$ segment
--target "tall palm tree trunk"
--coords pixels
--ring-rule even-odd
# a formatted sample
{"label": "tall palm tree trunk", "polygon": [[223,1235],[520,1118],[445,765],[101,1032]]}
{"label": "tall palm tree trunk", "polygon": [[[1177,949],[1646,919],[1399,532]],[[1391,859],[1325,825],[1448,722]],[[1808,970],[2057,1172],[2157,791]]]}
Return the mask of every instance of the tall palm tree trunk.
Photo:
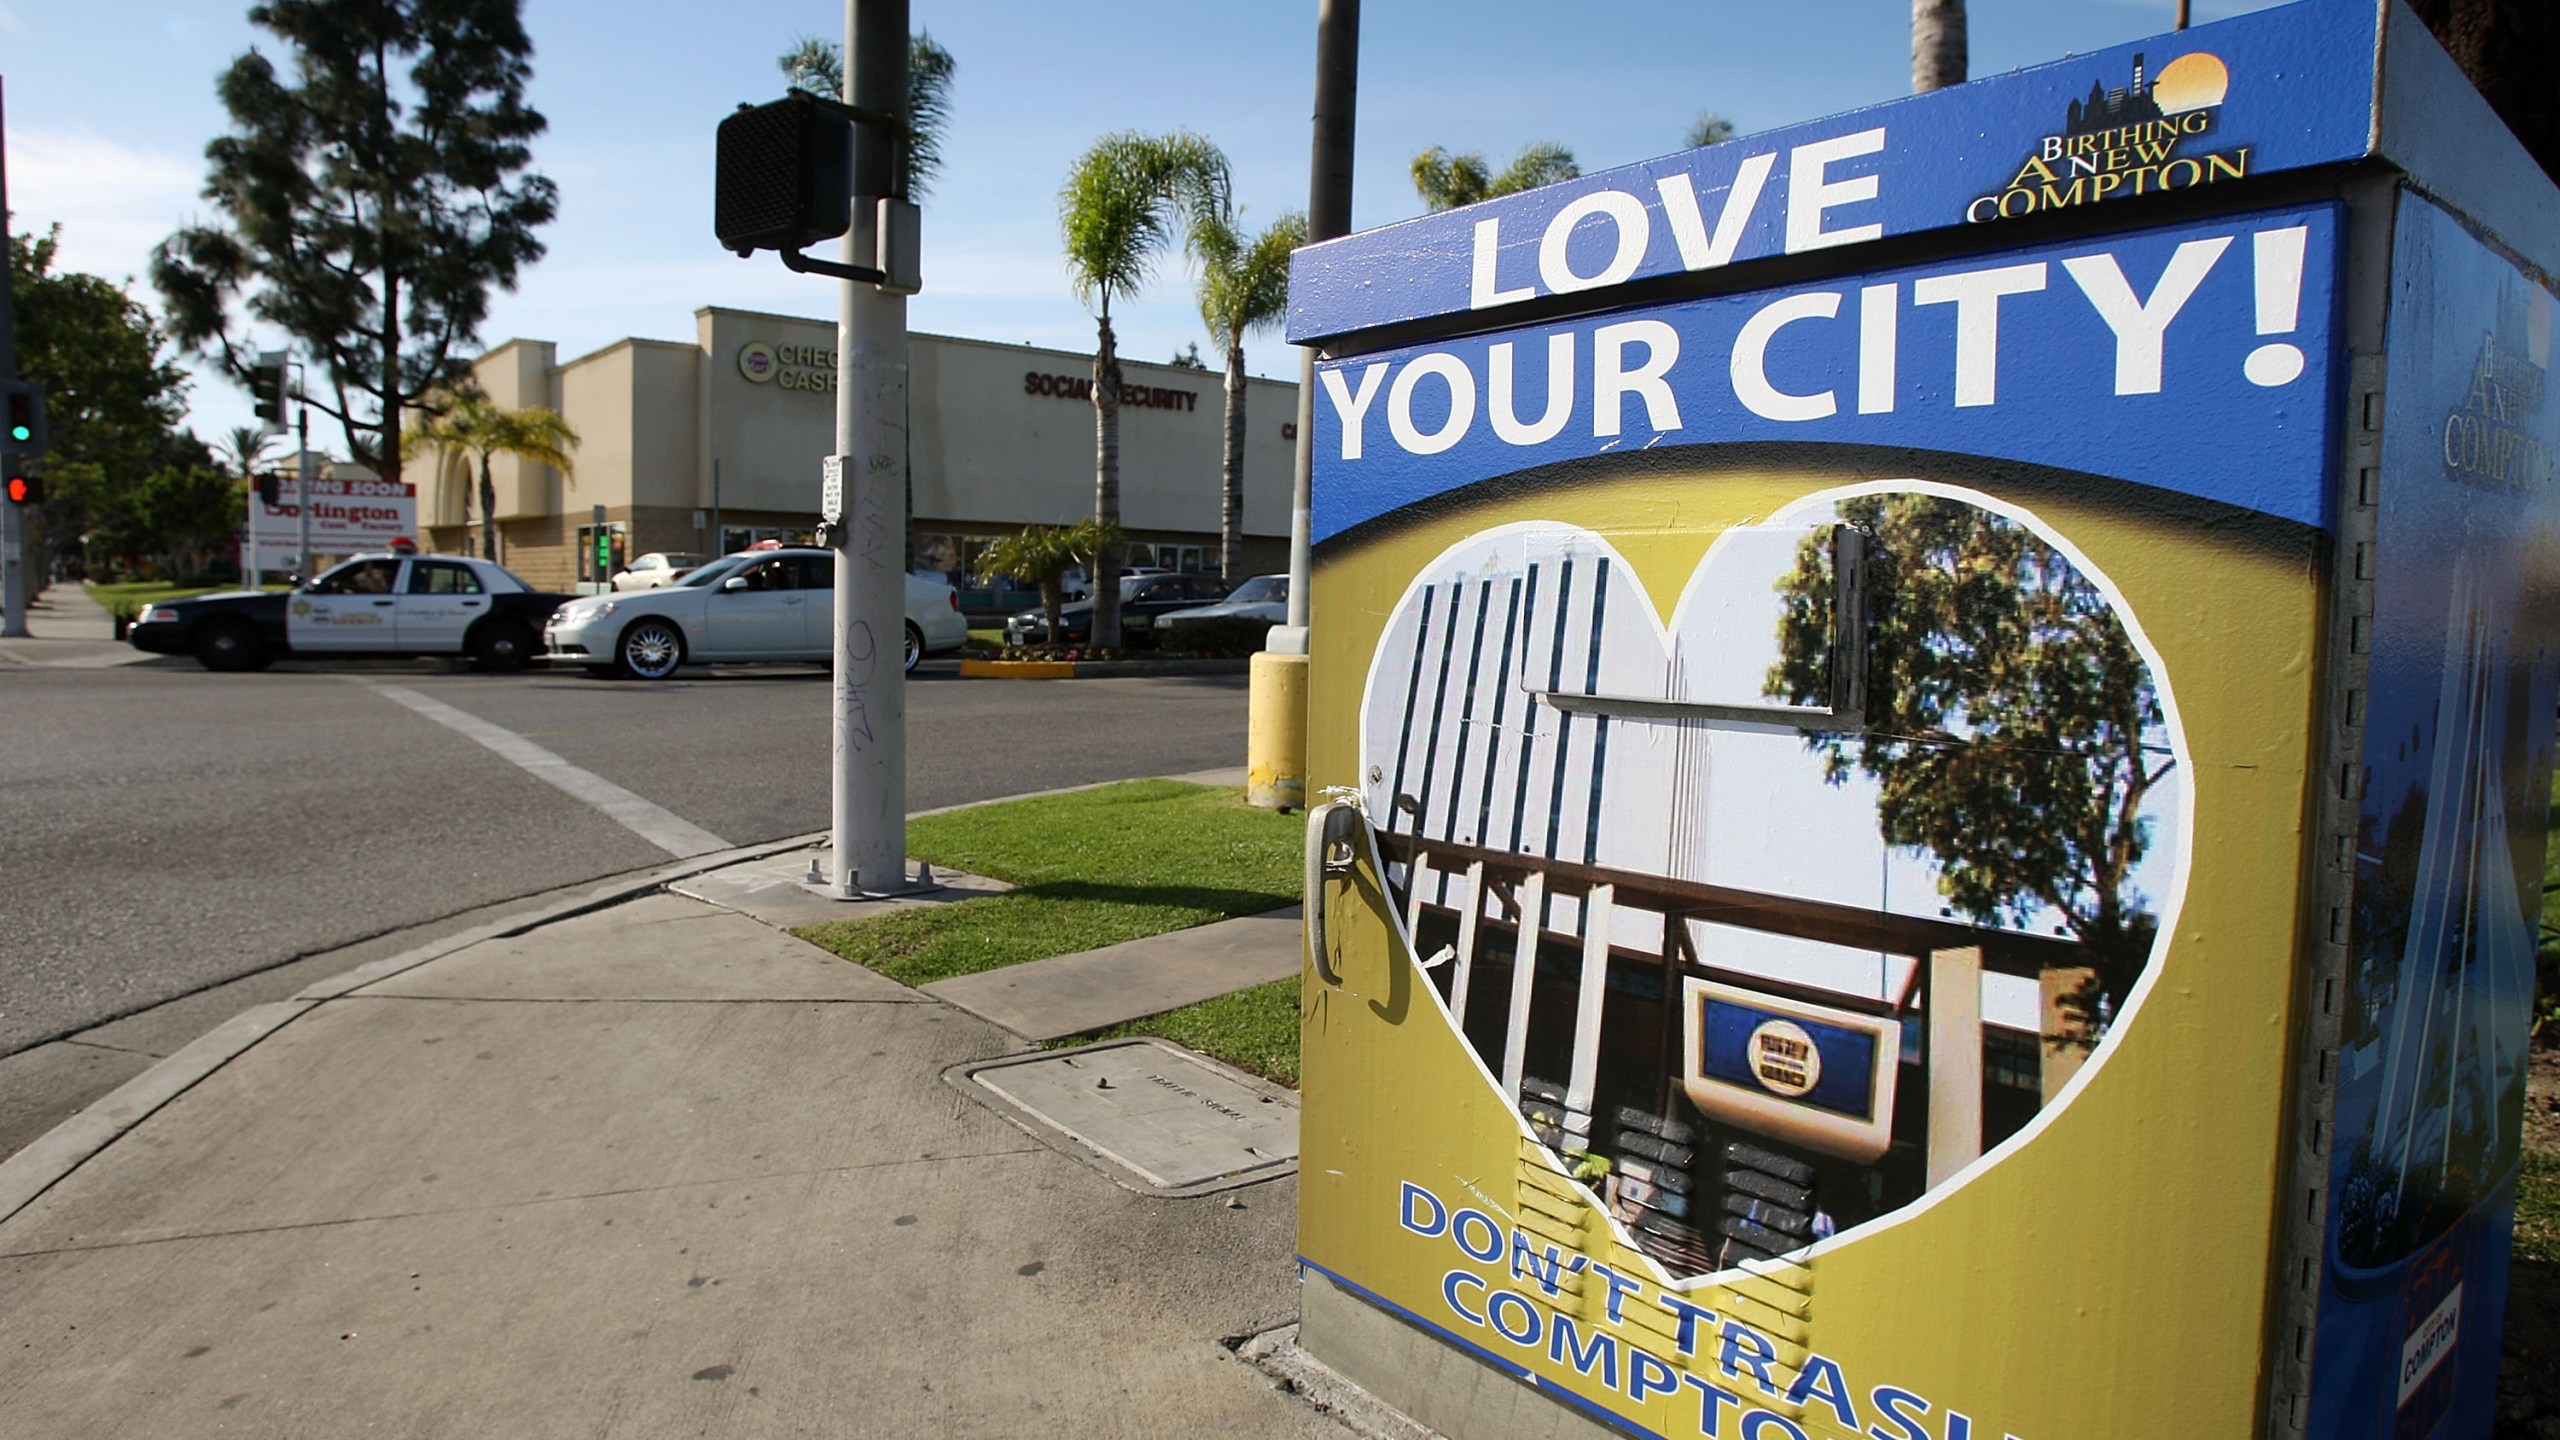
{"label": "tall palm tree trunk", "polygon": [[1965,0],[1912,0],[1912,72],[1914,93],[1924,93],[1966,82],[1969,59]]}
{"label": "tall palm tree trunk", "polygon": [[1222,515],[1220,574],[1223,583],[1236,585],[1241,564],[1244,444],[1246,432],[1246,385],[1241,327],[1228,336],[1224,402],[1224,435],[1222,465]]}
{"label": "tall palm tree trunk", "polygon": [[[1106,295],[1099,320],[1099,342],[1094,364],[1093,397],[1097,419],[1096,521],[1116,528],[1120,518],[1119,473],[1119,421],[1121,374]],[[1118,555],[1106,545],[1095,556],[1092,632],[1093,645],[1113,649],[1122,644]]]}

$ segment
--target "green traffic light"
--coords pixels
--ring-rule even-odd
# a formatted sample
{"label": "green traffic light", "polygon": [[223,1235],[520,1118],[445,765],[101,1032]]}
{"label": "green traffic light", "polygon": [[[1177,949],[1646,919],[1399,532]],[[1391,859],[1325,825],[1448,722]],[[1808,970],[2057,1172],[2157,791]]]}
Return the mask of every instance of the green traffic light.
{"label": "green traffic light", "polygon": [[12,424],[10,433],[12,440],[21,443],[28,441],[32,435],[32,427],[24,423]]}

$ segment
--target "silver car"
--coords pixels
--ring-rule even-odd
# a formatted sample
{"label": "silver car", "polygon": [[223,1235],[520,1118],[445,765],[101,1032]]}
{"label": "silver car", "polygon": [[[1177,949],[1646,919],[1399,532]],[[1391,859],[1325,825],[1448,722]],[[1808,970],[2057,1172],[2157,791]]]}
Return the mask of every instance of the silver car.
{"label": "silver car", "polygon": [[[585,666],[591,673],[663,680],[685,663],[762,661],[831,662],[834,651],[833,608],[835,552],[810,547],[744,551],[701,566],[666,587],[570,600],[553,613],[545,632],[545,661]],[[949,584],[910,575],[905,578],[902,668],[911,671],[925,654],[957,650],[967,642],[967,624]]]}

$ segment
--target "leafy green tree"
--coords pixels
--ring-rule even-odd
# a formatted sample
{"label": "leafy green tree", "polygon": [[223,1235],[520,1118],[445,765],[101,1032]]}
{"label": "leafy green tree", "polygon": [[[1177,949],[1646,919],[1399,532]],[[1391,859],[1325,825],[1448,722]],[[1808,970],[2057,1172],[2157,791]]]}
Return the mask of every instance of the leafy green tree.
{"label": "leafy green tree", "polygon": [[[904,195],[920,202],[941,170],[943,140],[947,132],[950,91],[956,75],[956,59],[921,29],[910,37],[907,122],[910,132]],[[832,99],[843,96],[842,46],[837,42],[802,36],[777,61],[791,87]]]}
{"label": "leafy green tree", "polygon": [[1684,138],[1684,147],[1694,149],[1720,143],[1733,137],[1737,129],[1732,121],[1714,111],[1703,111],[1691,124]]}
{"label": "leafy green tree", "polygon": [[232,129],[209,145],[206,196],[220,219],[180,229],[159,247],[151,269],[174,334],[241,378],[251,358],[248,323],[284,332],[314,364],[304,399],[342,424],[351,453],[389,479],[398,479],[405,409],[457,381],[495,288],[508,288],[545,250],[535,234],[557,211],[553,183],[529,171],[529,143],[547,124],[525,101],[531,48],[516,0],[274,0],[251,8],[249,18],[283,44],[283,67],[256,48],[237,58],[217,83]]}
{"label": "leafy green tree", "polygon": [[[2141,805],[2173,768],[2154,678],[2104,595],[2061,554],[2021,525],[1957,500],[1906,492],[1844,501],[1840,518],[1868,533],[1869,668],[1864,732],[1808,737],[1834,784],[1855,769],[1880,783],[1878,826],[1886,843],[1929,851],[1939,867],[1941,893],[1975,922],[2022,925],[2041,908],[2054,911],[2091,957],[2095,992],[2075,998],[2085,1017],[2102,996],[2118,1010],[2147,959],[2158,923],[2130,879],[2150,843]],[[1766,692],[1797,704],[1824,704],[1830,688],[1833,577],[1828,537],[1811,537],[1782,582],[1781,657],[1767,677]]]}
{"label": "leafy green tree", "polygon": [[51,448],[45,461],[49,490],[42,514],[43,529],[57,552],[77,545],[80,535],[106,531],[148,542],[133,505],[140,488],[152,472],[202,454],[178,424],[184,412],[186,381],[146,308],[122,289],[95,275],[55,271],[59,227],[46,233],[9,236],[20,373],[46,385]]}
{"label": "leafy green tree", "polygon": [[1525,147],[1503,171],[1493,174],[1481,153],[1453,154],[1436,145],[1414,157],[1410,165],[1411,178],[1428,211],[1434,213],[1576,177],[1581,174],[1572,152],[1559,144],[1541,141]]}
{"label": "leafy green tree", "polygon": [[1246,332],[1278,323],[1285,315],[1290,252],[1308,241],[1304,214],[1286,213],[1259,235],[1247,236],[1230,213],[1206,212],[1195,215],[1188,244],[1201,269],[1197,292],[1202,319],[1225,357],[1220,573],[1223,579],[1234,584],[1241,561],[1244,445],[1246,430],[1246,383],[1243,339]]}
{"label": "leafy green tree", "polygon": [[[1123,131],[1102,137],[1079,159],[1060,194],[1062,232],[1071,279],[1078,299],[1096,307],[1099,331],[1092,390],[1097,426],[1095,521],[1114,528],[1119,524],[1119,405],[1122,375],[1111,318],[1112,297],[1135,292],[1157,256],[1198,215],[1224,212],[1230,207],[1228,165],[1222,153],[1206,139],[1179,129],[1161,137]],[[1106,552],[1095,574],[1094,638],[1097,646],[1116,647],[1121,641],[1116,557]]]}
{"label": "leafy green tree", "polygon": [[1062,527],[1032,525],[996,540],[979,553],[975,566],[981,574],[998,574],[1032,582],[1041,596],[1047,638],[1054,643],[1060,627],[1065,574],[1081,565],[1098,571],[1100,561],[1124,539],[1118,527],[1088,520]]}
{"label": "leafy green tree", "polygon": [[166,465],[145,479],[135,500],[139,520],[173,558],[172,572],[183,575],[204,575],[221,544],[242,524],[246,499],[246,489],[223,469],[205,462]]}
{"label": "leafy green tree", "polygon": [[[503,408],[475,386],[465,386],[436,413],[422,416],[403,439],[403,452],[412,455],[431,450],[448,457],[466,457],[475,460],[483,536],[479,554],[494,561],[503,561],[491,465],[495,455],[509,455],[524,463],[549,466],[574,481],[573,452],[580,441],[574,429],[557,412],[545,407]],[[469,527],[469,486],[465,487],[465,530]]]}

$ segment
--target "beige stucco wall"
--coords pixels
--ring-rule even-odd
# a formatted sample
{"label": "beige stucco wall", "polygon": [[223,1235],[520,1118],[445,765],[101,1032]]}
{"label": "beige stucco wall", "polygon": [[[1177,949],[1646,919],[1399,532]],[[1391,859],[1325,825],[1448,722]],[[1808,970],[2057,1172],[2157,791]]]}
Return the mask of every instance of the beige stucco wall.
{"label": "beige stucco wall", "polygon": [[631,392],[635,398],[628,439],[631,485],[627,496],[604,503],[689,510],[708,503],[708,482],[698,460],[701,409],[697,403],[702,354],[695,346],[656,341],[632,341],[629,354]]}
{"label": "beige stucco wall", "polygon": [[[475,374],[491,400],[504,409],[560,406],[555,345],[547,341],[511,340],[475,365]],[[492,458],[491,475],[496,495],[496,508],[502,522],[553,516],[561,513],[563,478],[552,467],[526,464],[512,457],[501,455]]]}
{"label": "beige stucco wall", "polygon": [[[1073,388],[1091,376],[1091,356],[956,338],[925,336],[913,342],[915,513],[928,516],[1010,518],[1016,523],[1067,523],[1094,513],[1095,408]],[[1221,519],[1224,388],[1221,373],[1123,360],[1124,401],[1119,414],[1121,515],[1131,531],[1217,532]],[[1249,534],[1286,535],[1293,456],[1282,426],[1294,424],[1294,385],[1248,378],[1244,530]]]}
{"label": "beige stucco wall", "polygon": [[[698,311],[693,344],[627,338],[561,364],[550,342],[515,340],[489,351],[474,369],[500,405],[551,404],[580,432],[574,480],[502,458],[493,468],[511,556],[568,544],[598,504],[631,529],[631,551],[693,548],[692,511],[714,508],[713,467],[718,466],[717,505],[726,524],[806,526],[816,520],[821,462],[834,446],[833,322],[709,307]],[[910,439],[918,526],[994,535],[1027,523],[1067,523],[1093,513],[1094,410],[1072,387],[1090,375],[1090,355],[919,334],[910,338]],[[1222,374],[1124,360],[1125,382],[1144,394],[1121,408],[1122,522],[1134,535],[1214,541],[1220,524]],[[1256,557],[1286,544],[1296,387],[1279,381],[1249,380],[1245,529]],[[460,523],[463,465],[438,475],[421,513],[440,529]]]}

